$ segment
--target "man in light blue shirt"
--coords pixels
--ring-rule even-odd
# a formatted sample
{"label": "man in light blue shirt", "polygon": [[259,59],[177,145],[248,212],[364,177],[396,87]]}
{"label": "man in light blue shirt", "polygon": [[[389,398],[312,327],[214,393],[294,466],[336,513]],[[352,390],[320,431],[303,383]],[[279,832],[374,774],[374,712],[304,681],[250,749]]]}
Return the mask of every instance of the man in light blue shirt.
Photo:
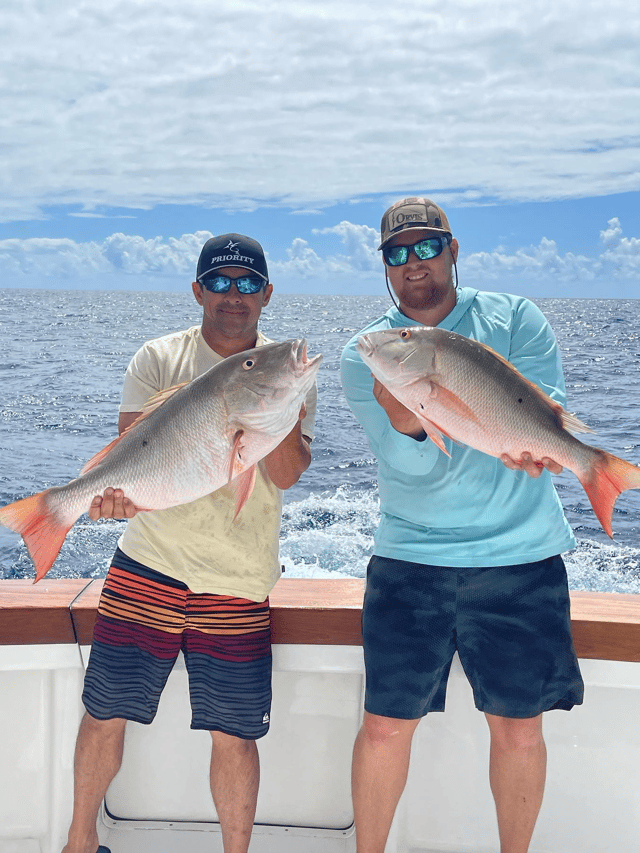
{"label": "man in light blue shirt", "polygon": [[[444,710],[446,683],[453,654],[457,650],[474,692],[476,706],[485,713],[491,734],[491,785],[495,800],[503,853],[526,853],[541,804],[546,770],[546,751],[542,733],[542,712],[556,708],[568,709],[582,701],[583,688],[571,637],[567,580],[560,553],[576,545],[549,475],[562,469],[553,459],[493,457],[446,439],[449,458],[428,439],[416,417],[374,379],[356,351],[357,335],[346,346],[341,363],[344,393],[378,460],[381,518],[368,571],[363,620],[367,680],[364,721],[354,749],[353,791],[358,853],[382,853],[393,815],[406,779],[413,731],[424,714]],[[453,275],[459,248],[444,211],[430,199],[410,198],[396,203],[383,216],[380,234],[387,284],[395,306],[361,332],[413,326],[438,326],[489,345],[555,400],[564,405],[565,389],[557,343],[546,319],[533,303],[525,298],[458,287]]]}

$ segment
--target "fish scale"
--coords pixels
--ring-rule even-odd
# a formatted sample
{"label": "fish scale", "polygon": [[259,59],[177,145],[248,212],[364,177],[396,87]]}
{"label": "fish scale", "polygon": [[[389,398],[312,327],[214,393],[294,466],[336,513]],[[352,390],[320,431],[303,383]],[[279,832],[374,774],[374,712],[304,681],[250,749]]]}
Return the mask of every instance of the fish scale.
{"label": "fish scale", "polygon": [[591,432],[589,428],[522,375],[517,369],[486,345],[455,333],[434,327],[410,327],[366,333],[358,339],[358,352],[371,371],[393,396],[414,413],[433,442],[449,456],[442,435],[499,459],[506,454],[517,462],[528,452],[535,463],[549,457],[578,477],[605,532],[613,537],[611,520],[616,499],[624,490],[640,488],[640,468],[603,450],[581,442],[571,432]]}
{"label": "fish scale", "polygon": [[[467,444],[474,442],[474,428],[484,432],[484,452],[498,457],[504,453],[519,458],[524,441],[535,458],[547,455],[562,463],[560,458],[577,458],[582,443],[562,430],[561,407],[524,378],[515,368],[487,347],[469,339],[461,338],[471,346],[465,348],[465,358],[458,357],[455,347],[458,342],[451,338],[452,346],[443,346],[436,350],[436,372],[439,377],[446,377],[443,384],[459,398],[464,399],[477,415],[477,422],[469,421],[442,405],[434,415],[433,420],[449,426]],[[582,425],[582,431],[590,431],[586,425]]]}
{"label": "fish scale", "polygon": [[42,578],[54,562],[68,532],[83,512],[87,511],[94,496],[109,487],[120,488],[139,510],[164,509],[196,500],[236,480],[236,516],[251,495],[257,463],[280,444],[296,425],[301,407],[314,382],[323,356],[307,359],[306,342],[302,339],[269,344],[229,356],[193,381],[156,395],[131,427],[87,462],[77,479],[0,508],[0,523],[21,534],[36,568],[36,581]]}

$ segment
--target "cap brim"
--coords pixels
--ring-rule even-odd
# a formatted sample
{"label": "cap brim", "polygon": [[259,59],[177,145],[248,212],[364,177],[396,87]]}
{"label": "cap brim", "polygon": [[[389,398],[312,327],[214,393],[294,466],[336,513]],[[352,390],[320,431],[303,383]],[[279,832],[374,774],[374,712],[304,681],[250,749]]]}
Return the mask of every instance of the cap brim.
{"label": "cap brim", "polygon": [[260,272],[245,265],[239,264],[235,264],[230,262],[226,262],[222,265],[219,265],[204,272],[200,273],[197,279],[198,281],[208,275],[221,269],[227,268],[242,269],[261,278],[268,283],[269,279]]}
{"label": "cap brim", "polygon": [[431,231],[437,234],[448,234],[452,236],[450,229],[438,228],[423,223],[403,228],[397,230],[391,234],[379,245],[378,250],[379,251],[392,239],[402,233],[416,231]]}

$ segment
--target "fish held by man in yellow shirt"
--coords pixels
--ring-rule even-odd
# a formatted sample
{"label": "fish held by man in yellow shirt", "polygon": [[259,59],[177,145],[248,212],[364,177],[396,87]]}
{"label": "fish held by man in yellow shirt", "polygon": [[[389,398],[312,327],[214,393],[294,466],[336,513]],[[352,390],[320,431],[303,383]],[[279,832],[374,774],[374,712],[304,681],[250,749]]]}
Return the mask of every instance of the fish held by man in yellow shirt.
{"label": "fish held by man in yellow shirt", "polygon": [[87,462],[77,479],[0,508],[0,523],[21,534],[36,568],[36,581],[41,579],[53,564],[71,527],[88,508],[93,497],[108,487],[120,488],[139,511],[162,509],[194,501],[234,481],[237,515],[249,498],[255,482],[257,463],[281,443],[298,421],[305,398],[315,380],[323,356],[307,357],[306,342],[302,339],[269,344],[229,356],[193,381],[162,392],[150,400],[142,414],[126,431]]}
{"label": "fish held by man in yellow shirt", "polygon": [[518,462],[528,453],[539,466],[545,457],[570,470],[578,477],[605,532],[612,538],[612,515],[616,499],[624,490],[640,488],[640,468],[605,451],[579,441],[572,433],[592,432],[588,427],[526,378],[512,365],[486,345],[444,329],[432,327],[409,327],[366,333],[358,339],[358,352],[373,374],[392,395],[414,414],[431,440],[448,456],[443,436],[498,458],[505,455]]}

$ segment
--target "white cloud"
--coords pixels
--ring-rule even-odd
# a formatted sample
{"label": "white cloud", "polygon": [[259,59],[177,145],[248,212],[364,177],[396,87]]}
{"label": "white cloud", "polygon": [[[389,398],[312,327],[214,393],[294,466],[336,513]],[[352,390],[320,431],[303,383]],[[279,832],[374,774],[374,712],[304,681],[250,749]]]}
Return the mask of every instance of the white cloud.
{"label": "white cloud", "polygon": [[164,276],[183,275],[193,275],[199,254],[204,243],[212,234],[206,230],[166,240],[160,237],[147,240],[139,236],[116,233],[100,242],[92,241],[82,243],[69,239],[34,238],[21,240],[15,239],[0,240],[0,277],[29,276],[33,274],[60,279],[88,278],[92,273],[122,273],[133,276],[156,275]]}
{"label": "white cloud", "polygon": [[636,56],[640,33],[640,9],[626,0],[612,0],[605,8],[578,0],[534,0],[524,6],[497,0],[458,0],[440,8],[426,3],[394,7],[381,0],[278,0],[218,0],[214,8],[201,0],[131,0],[57,0],[53,3],[4,4],[0,21],[0,46],[6,78],[0,91],[0,219],[38,218],[44,205],[150,207],[160,203],[198,203],[249,210],[262,202],[310,209],[340,199],[430,187],[441,200],[483,198],[509,200],[561,198],[629,191],[640,187],[637,117],[640,113],[640,72]]}
{"label": "white cloud", "polygon": [[[81,243],[68,239],[12,239],[0,241],[0,280],[11,278],[15,281],[37,274],[41,283],[44,276],[60,279],[88,278],[92,274],[131,277],[182,277],[191,281],[202,245],[212,234],[208,231],[199,231],[173,239],[148,239],[116,233],[103,240]],[[619,218],[612,218],[601,232],[602,252],[593,257],[561,252],[554,240],[544,237],[537,246],[522,247],[510,253],[499,247],[491,251],[462,254],[458,266],[463,283],[476,283],[483,288],[503,283],[507,290],[517,288],[519,282],[539,281],[561,283],[603,281],[639,282],[640,278],[640,238],[625,237]],[[383,280],[376,230],[366,225],[343,221],[333,227],[313,230],[317,245],[297,236],[281,257],[268,254],[270,278],[288,289],[296,285],[303,289],[317,289],[321,292],[334,281],[351,281],[370,284]],[[343,252],[327,251],[322,237],[337,235],[343,247]]]}
{"label": "white cloud", "polygon": [[622,227],[618,218],[612,218],[601,232],[601,240],[604,247],[602,253],[595,257],[576,255],[570,252],[562,254],[553,240],[544,237],[537,246],[521,248],[510,254],[498,249],[491,252],[477,252],[463,258],[460,265],[467,277],[479,282],[506,280],[513,274],[527,281],[535,276],[538,280],[566,283],[580,281],[588,282],[598,280],[626,280],[637,283],[640,279],[640,239],[624,237]]}
{"label": "white cloud", "polygon": [[311,230],[314,235],[337,235],[345,248],[344,254],[323,254],[320,247],[312,248],[306,240],[297,237],[293,240],[290,248],[286,249],[286,259],[269,259],[270,276],[275,280],[318,279],[326,282],[338,276],[355,277],[360,280],[370,280],[372,271],[380,271],[380,259],[377,252],[377,232],[368,226],[342,221],[338,225],[328,228]]}
{"label": "white cloud", "polygon": [[608,221],[608,228],[601,233],[601,237],[607,248],[601,257],[602,263],[607,269],[609,274],[617,278],[640,278],[640,238],[633,237],[629,238],[623,236],[622,228],[617,217]]}
{"label": "white cloud", "polygon": [[619,244],[622,236],[622,228],[618,218],[617,217],[610,220],[607,224],[607,228],[600,232],[601,240],[607,245],[614,245]]}
{"label": "white cloud", "polygon": [[313,233],[322,234],[335,234],[340,237],[351,263],[355,269],[367,272],[380,270],[380,257],[377,250],[380,238],[377,230],[365,225],[359,225],[346,221],[342,221],[338,225],[323,229],[314,229]]}

